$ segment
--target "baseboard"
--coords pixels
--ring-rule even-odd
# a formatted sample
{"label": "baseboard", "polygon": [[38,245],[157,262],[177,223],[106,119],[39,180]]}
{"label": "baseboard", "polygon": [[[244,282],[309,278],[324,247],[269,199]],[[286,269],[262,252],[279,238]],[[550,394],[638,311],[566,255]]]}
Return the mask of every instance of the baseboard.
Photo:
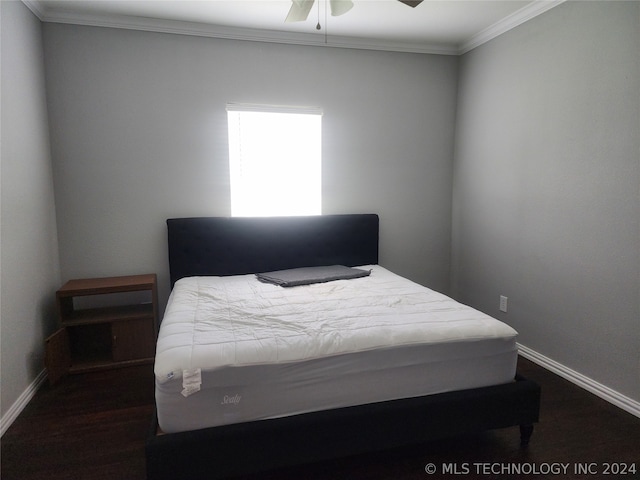
{"label": "baseboard", "polygon": [[[525,358],[545,368],[616,406],[640,418],[640,402],[630,398],[606,386],[547,357],[521,344],[518,344],[519,354]],[[26,406],[47,378],[46,370],[44,368],[0,419],[0,437],[4,434]]]}
{"label": "baseboard", "polygon": [[43,369],[37,376],[0,419],[0,437],[4,435],[4,434],[27,405],[40,387],[43,384],[47,377],[46,369]]}
{"label": "baseboard", "polygon": [[553,360],[523,345],[518,344],[519,354],[525,358],[539,365],[588,391],[635,416],[640,418],[640,402],[630,398],[600,383]]}

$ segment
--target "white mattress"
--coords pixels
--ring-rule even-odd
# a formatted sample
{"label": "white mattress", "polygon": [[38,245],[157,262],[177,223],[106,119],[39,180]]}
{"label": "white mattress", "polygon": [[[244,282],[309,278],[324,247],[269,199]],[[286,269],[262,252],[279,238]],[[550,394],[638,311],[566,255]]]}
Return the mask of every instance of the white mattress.
{"label": "white mattress", "polygon": [[359,267],[373,270],[370,277],[288,288],[261,283],[252,275],[228,277],[189,277],[176,282],[170,297],[159,334],[155,364],[157,413],[160,427],[164,432],[175,432],[347,406],[506,383],[513,380],[517,358],[516,333],[511,327],[478,311],[392,273],[377,265]]}

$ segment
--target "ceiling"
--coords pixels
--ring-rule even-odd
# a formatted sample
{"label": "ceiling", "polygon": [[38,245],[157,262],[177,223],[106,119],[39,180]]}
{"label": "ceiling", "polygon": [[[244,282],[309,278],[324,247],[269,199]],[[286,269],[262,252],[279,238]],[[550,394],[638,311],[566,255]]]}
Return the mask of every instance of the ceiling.
{"label": "ceiling", "polygon": [[[414,9],[396,0],[354,0],[354,7],[342,16],[332,17],[326,0],[316,0],[307,21],[288,23],[284,21],[291,5],[289,0],[22,0],[42,21],[147,30],[216,37],[300,44],[460,55],[559,4],[565,0],[426,0]],[[319,22],[321,29],[315,29]]]}

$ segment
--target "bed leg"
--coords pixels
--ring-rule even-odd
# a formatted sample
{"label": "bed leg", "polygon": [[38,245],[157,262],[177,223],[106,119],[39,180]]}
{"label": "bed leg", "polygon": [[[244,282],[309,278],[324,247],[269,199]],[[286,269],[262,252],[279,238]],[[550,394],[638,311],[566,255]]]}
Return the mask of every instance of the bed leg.
{"label": "bed leg", "polygon": [[528,446],[534,429],[533,424],[527,424],[525,425],[520,425],[520,437],[521,441],[520,444],[523,448]]}

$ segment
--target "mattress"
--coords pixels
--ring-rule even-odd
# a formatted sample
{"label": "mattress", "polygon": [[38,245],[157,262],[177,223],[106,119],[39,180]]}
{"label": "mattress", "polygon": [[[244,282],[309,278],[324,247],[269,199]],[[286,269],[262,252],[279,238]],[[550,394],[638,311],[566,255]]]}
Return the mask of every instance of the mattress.
{"label": "mattress", "polygon": [[357,267],[372,270],[369,277],[288,288],[262,283],[252,275],[224,277],[190,277],[179,280],[171,293],[159,333],[155,363],[156,402],[159,427],[169,433],[349,406],[513,382],[517,360],[516,331],[504,323],[376,265]]}

